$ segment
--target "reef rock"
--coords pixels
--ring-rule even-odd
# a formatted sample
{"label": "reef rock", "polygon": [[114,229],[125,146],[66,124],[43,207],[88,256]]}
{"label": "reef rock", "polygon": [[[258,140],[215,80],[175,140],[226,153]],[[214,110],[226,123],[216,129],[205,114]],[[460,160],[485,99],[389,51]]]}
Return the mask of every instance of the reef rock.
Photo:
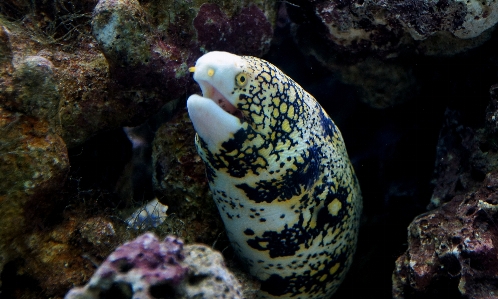
{"label": "reef rock", "polygon": [[33,116],[51,122],[55,125],[56,116],[59,111],[60,96],[54,76],[54,65],[47,59],[40,56],[27,56],[18,66],[14,74],[15,79],[14,83],[17,87],[17,95],[14,99],[11,109],[25,113],[27,115]]}
{"label": "reef rock", "polygon": [[[69,219],[53,227],[46,226],[44,230],[33,229],[30,233],[23,236],[19,248],[25,247],[22,255],[8,263],[2,275],[4,286],[1,293],[7,298],[55,298],[61,298],[72,286],[84,284],[92,274],[95,268],[95,264],[103,260],[115,247],[119,238],[114,230],[113,223],[102,217],[94,217],[80,223],[82,216],[77,217],[68,217]],[[54,217],[55,213],[47,215]]]}
{"label": "reef rock", "polygon": [[415,74],[420,64],[414,63],[414,59],[432,56],[450,56],[466,52],[483,44],[490,39],[498,19],[498,4],[492,1],[413,1],[409,0],[397,1],[358,0],[338,1],[299,1],[299,7],[287,4],[286,9],[293,22],[290,27],[293,38],[305,55],[314,57],[330,70],[334,72],[339,80],[346,84],[354,86],[359,92],[362,101],[374,108],[386,108],[406,102],[416,97],[424,77]]}
{"label": "reef rock", "polygon": [[205,246],[199,245],[192,245],[183,247],[183,242],[175,237],[170,236],[161,242],[152,233],[147,233],[119,247],[108,257],[95,273],[86,286],[72,289],[64,298],[69,299],[114,298],[194,298],[242,298],[241,288],[235,277],[225,268],[222,256]]}
{"label": "reef rock", "polygon": [[80,35],[81,41],[77,44],[68,43],[63,47],[44,36],[38,36],[29,30],[14,23],[5,23],[0,19],[2,45],[0,50],[2,58],[0,62],[1,85],[0,92],[0,106],[48,121],[58,135],[62,137],[69,148],[81,144],[97,132],[129,124],[138,124],[155,112],[168,100],[179,94],[171,90],[170,98],[159,94],[157,90],[144,91],[137,94],[124,89],[111,78],[109,66],[103,54],[99,51],[89,32],[82,31]]}
{"label": "reef rock", "polygon": [[25,234],[33,229],[51,215],[53,209],[60,201],[61,196],[56,194],[62,187],[69,169],[69,161],[66,146],[60,137],[53,132],[48,122],[19,113],[10,112],[0,107],[0,270],[3,265],[23,253]]}
{"label": "reef rock", "polygon": [[426,298],[440,293],[443,288],[445,296],[456,297],[460,294],[468,298],[490,298],[490,294],[498,294],[498,228],[496,224],[498,220],[498,171],[487,174],[484,182],[478,191],[456,196],[448,203],[435,210],[419,216],[415,218],[408,228],[408,249],[405,254],[399,257],[396,262],[396,267],[393,274],[393,297],[398,299],[403,298]]}
{"label": "reef rock", "polygon": [[225,51],[255,56],[260,56],[268,51],[273,34],[272,25],[268,20],[263,11],[254,4],[243,8],[236,14],[229,18],[221,9],[218,5],[205,3],[201,6],[197,15],[193,21],[194,26],[196,30],[199,43],[203,47],[209,51],[222,49]]}
{"label": "reef rock", "polygon": [[[153,89],[169,98],[175,98],[185,91],[189,77],[188,68],[202,52],[219,49],[260,56],[268,51],[273,31],[267,15],[271,15],[271,6],[265,2],[261,6],[270,11],[266,14],[258,6],[229,1],[224,8],[214,4],[204,4],[200,6],[174,4],[162,3],[160,8],[152,4],[141,6],[137,0],[100,0],[94,10],[92,22],[92,32],[109,64],[111,73],[119,85],[125,87],[132,86],[144,89]],[[171,8],[166,17],[163,10]],[[232,11],[229,17],[226,13]],[[171,19],[176,20],[173,25]],[[152,97],[146,101],[153,101]]]}
{"label": "reef rock", "polygon": [[150,28],[146,20],[146,14],[138,1],[130,0],[111,1],[103,0],[99,1],[93,12],[92,26],[94,35],[110,64],[121,66],[133,66],[148,63],[151,57],[150,48],[151,41]]}
{"label": "reef rock", "polygon": [[238,298],[248,298],[242,295],[242,288],[237,279],[225,266],[223,257],[219,252],[211,250],[209,247],[202,245],[187,245],[185,248],[185,258],[184,262],[188,265],[189,273],[188,282],[184,283],[185,294],[185,298]]}
{"label": "reef rock", "polygon": [[261,0],[253,1],[216,1],[212,3],[203,3],[206,1],[151,1],[142,5],[149,14],[154,16],[153,24],[155,24],[156,31],[162,36],[162,41],[167,44],[171,44],[181,48],[188,48],[197,53],[218,50],[230,51],[238,54],[258,56],[264,55],[268,50],[273,37],[273,32],[276,16],[276,9],[274,1]]}
{"label": "reef rock", "polygon": [[[179,99],[190,87],[188,69],[205,50],[229,50],[252,55],[262,55],[268,51],[273,32],[274,12],[273,1],[248,2],[232,1],[221,4],[204,5],[187,2],[180,4],[176,1],[140,3],[135,0],[102,0],[97,3],[90,1],[78,1],[65,6],[59,3],[36,5],[28,1],[9,1],[0,3],[0,12],[6,16],[0,20],[0,106],[50,120],[50,124],[64,140],[69,148],[79,145],[98,132],[124,126],[138,125],[157,111],[167,102]],[[23,20],[23,22],[11,22],[6,20]],[[219,32],[220,26],[227,30]]]}
{"label": "reef rock", "polygon": [[[498,5],[493,1],[463,1],[459,0],[443,1],[413,1],[409,0],[399,1],[353,0],[351,1],[313,1],[311,8],[318,19],[324,24],[328,39],[340,48],[357,53],[365,51],[381,53],[389,55],[401,48],[408,46],[414,46],[429,53],[453,53],[473,47],[488,39],[490,34],[483,34],[498,22]],[[429,37],[438,37],[433,40]]]}
{"label": "reef rock", "polygon": [[494,90],[492,87],[491,91],[492,99],[488,109],[487,121],[489,126],[479,129],[474,129],[463,124],[461,120],[462,116],[456,111],[449,109],[446,110],[444,123],[440,131],[437,147],[433,182],[434,188],[428,209],[433,209],[450,200],[456,196],[464,194],[473,189],[479,188],[487,173],[492,172],[498,169],[498,146],[495,141],[497,136],[492,124],[493,106],[496,99],[494,98]]}
{"label": "reef rock", "polygon": [[205,173],[205,168],[197,153],[193,141],[195,134],[194,128],[185,110],[170,121],[165,123],[157,130],[153,144],[153,165],[154,173],[153,177],[154,187],[162,203],[168,204],[170,217],[166,218],[166,224],[175,232],[174,228],[181,222],[190,224],[180,228],[181,236],[188,242],[197,242],[212,244],[221,234],[226,239],[222,222],[215,204],[211,196]]}
{"label": "reef rock", "polygon": [[[118,85],[122,87],[127,87],[131,86],[142,89],[153,89],[164,96],[168,93],[168,98],[173,98],[169,94],[179,95],[183,90],[178,88],[187,85],[189,52],[172,44],[164,43],[155,33],[146,20],[150,17],[136,0],[100,0],[94,10],[92,22],[92,32],[109,64],[111,75],[115,78]],[[147,97],[144,101],[148,102],[154,99]]]}
{"label": "reef rock", "polygon": [[[78,228],[79,233],[83,242],[87,242],[90,246],[99,250],[102,251],[106,250],[109,246],[115,245],[117,235],[115,231],[114,226],[112,222],[102,217],[94,217],[87,219],[80,224]],[[88,248],[86,251],[89,252]]]}

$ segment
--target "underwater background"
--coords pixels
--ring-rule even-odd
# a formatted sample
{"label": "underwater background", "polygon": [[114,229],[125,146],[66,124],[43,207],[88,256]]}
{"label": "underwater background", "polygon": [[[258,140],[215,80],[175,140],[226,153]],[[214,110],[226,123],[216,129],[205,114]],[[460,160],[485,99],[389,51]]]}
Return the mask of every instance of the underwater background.
{"label": "underwater background", "polygon": [[[498,38],[497,34],[498,4],[494,1],[358,0],[310,1],[26,0],[0,0],[0,298],[63,298],[71,288],[84,286],[99,268],[109,266],[105,259],[122,244],[151,231],[124,249],[133,252],[146,241],[168,250],[168,257],[176,261],[162,281],[149,284],[149,293],[140,298],[177,298],[212,297],[253,298],[260,285],[245,272],[235,257],[207,185],[204,166],[194,147],[194,131],[186,110],[186,98],[201,91],[188,70],[203,53],[216,50],[260,57],[274,64],[316,98],[340,129],[362,190],[364,205],[356,255],[351,269],[334,298],[498,298]],[[104,293],[80,298],[132,298],[131,284],[110,283],[111,287]],[[118,265],[123,273],[138,265]],[[204,262],[213,266],[200,268]]]}

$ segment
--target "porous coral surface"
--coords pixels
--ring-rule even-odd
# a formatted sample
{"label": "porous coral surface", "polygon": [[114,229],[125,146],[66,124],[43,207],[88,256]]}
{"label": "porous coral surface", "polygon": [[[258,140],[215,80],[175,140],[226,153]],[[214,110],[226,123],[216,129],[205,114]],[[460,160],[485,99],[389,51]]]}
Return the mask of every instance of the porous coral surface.
{"label": "porous coral surface", "polygon": [[488,174],[482,186],[477,191],[457,196],[441,207],[418,217],[408,226],[408,249],[406,253],[397,259],[393,277],[393,298],[425,298],[439,293],[443,287],[447,295],[455,297],[460,295],[470,298],[485,298],[494,297],[498,292],[497,284],[498,254],[497,250],[498,230],[496,225],[498,206],[498,173],[494,172]]}
{"label": "porous coral surface", "polygon": [[106,259],[84,287],[72,289],[65,297],[66,299],[115,298],[142,298],[146,299],[159,298],[242,298],[241,288],[234,276],[225,268],[222,256],[203,245],[191,245],[184,247],[181,240],[171,236],[166,237],[164,241],[159,241],[157,237],[149,232],[119,247]]}

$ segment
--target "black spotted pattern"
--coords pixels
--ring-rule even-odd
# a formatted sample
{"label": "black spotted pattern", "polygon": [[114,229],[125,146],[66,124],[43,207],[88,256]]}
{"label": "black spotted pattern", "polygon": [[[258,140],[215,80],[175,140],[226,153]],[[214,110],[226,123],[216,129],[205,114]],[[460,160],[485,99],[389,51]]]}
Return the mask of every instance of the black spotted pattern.
{"label": "black spotted pattern", "polygon": [[299,196],[301,192],[301,186],[304,186],[305,189],[309,189],[316,181],[320,173],[321,164],[320,163],[319,153],[316,146],[312,146],[307,153],[309,155],[302,157],[304,161],[303,163],[294,163],[298,166],[296,171],[286,169],[285,174],[280,181],[272,180],[260,180],[254,188],[245,183],[236,185],[236,187],[244,191],[248,199],[249,199],[257,203],[264,202],[270,203],[275,200],[282,201],[288,200],[295,196]]}
{"label": "black spotted pattern", "polygon": [[237,253],[252,273],[260,279],[263,299],[283,296],[287,298],[326,299],[335,292],[351,264],[355,249],[362,204],[358,182],[352,168],[339,130],[318,103],[294,81],[268,62],[254,57],[242,57],[245,63],[244,71],[247,82],[243,87],[234,87],[232,94],[236,107],[242,116],[241,129],[221,144],[214,153],[209,151],[204,141],[196,137],[197,149],[206,166],[207,177],[216,203],[225,223],[227,233]]}

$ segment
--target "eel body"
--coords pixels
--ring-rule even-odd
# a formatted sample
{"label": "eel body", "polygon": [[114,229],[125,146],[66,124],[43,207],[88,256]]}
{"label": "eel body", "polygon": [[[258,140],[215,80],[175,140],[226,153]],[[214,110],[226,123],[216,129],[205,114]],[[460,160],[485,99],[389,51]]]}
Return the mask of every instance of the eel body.
{"label": "eel body", "polygon": [[236,253],[252,274],[261,281],[260,298],[329,298],[338,288],[351,264],[356,245],[362,201],[359,185],[348,157],[341,133],[316,100],[295,82],[270,63],[256,57],[240,56],[225,52],[209,52],[198,59],[195,66],[190,69],[202,91],[202,95],[191,95],[187,102],[188,111],[196,132],[195,142],[199,154],[206,166],[206,173],[213,196],[225,225],[227,233]]}

